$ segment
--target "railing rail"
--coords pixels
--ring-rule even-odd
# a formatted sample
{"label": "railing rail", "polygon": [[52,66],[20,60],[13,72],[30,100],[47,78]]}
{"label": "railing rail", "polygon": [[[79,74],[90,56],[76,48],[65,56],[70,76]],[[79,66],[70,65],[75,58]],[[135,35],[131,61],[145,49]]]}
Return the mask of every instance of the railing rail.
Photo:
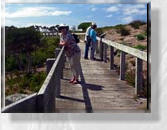
{"label": "railing rail", "polygon": [[[63,76],[63,69],[65,60],[64,55],[64,46],[60,51],[56,52],[56,60],[55,58],[47,59],[47,72],[48,74],[39,92],[29,96],[24,99],[22,99],[4,108],[2,111],[4,113],[9,112],[7,113],[20,112],[51,112],[55,111],[56,104],[55,103],[55,97],[59,97],[60,95],[60,90],[61,84],[60,80]],[[125,79],[125,66],[126,54],[130,54],[136,57],[136,66],[135,87],[135,93],[137,96],[142,87],[142,78],[143,80],[142,73],[142,67],[143,61],[147,61],[147,53],[118,43],[105,39],[97,37],[97,39],[100,43],[100,56],[101,60],[106,62],[107,58],[107,46],[110,46],[110,70],[114,69],[114,48],[121,50],[120,61],[120,79],[123,80]],[[78,35],[85,35],[85,33],[75,33]]]}
{"label": "railing rail", "polygon": [[38,93],[38,97],[37,104],[39,113],[40,112],[50,112],[55,111],[54,109],[56,104],[55,103],[55,95],[56,97],[60,96],[60,85],[61,87],[60,81],[61,77],[61,73],[63,73],[63,68],[64,56],[63,58],[64,52],[64,48],[63,46],[57,57],[54,63],[45,80],[41,88]]}
{"label": "railing rail", "polygon": [[[59,97],[60,93],[60,89],[61,83],[60,85],[60,80],[62,77],[63,69],[65,60],[64,59],[64,47],[62,47],[62,49],[58,52],[60,53],[56,53],[57,58],[51,59],[52,61],[53,62],[48,62],[49,64],[47,64],[47,70],[48,74],[41,88],[38,93],[36,93],[18,101],[7,106],[2,110],[2,113],[19,113],[24,112],[22,113],[31,112],[54,112],[55,110],[55,97]],[[52,65],[50,65],[50,63],[52,63]]]}
{"label": "railing rail", "polygon": [[[111,46],[122,51],[132,55],[145,61],[147,61],[147,53],[143,51],[141,51],[137,49],[124,45],[119,43],[113,42],[110,40],[109,40],[102,38],[102,41],[100,42],[102,42],[108,45],[109,46]],[[98,37],[97,36],[97,40],[100,41],[100,38]]]}
{"label": "railing rail", "polygon": [[114,48],[117,49],[119,49],[121,51],[120,56],[120,80],[125,80],[126,64],[126,54],[129,54],[135,57],[136,57],[136,63],[135,82],[135,95],[138,96],[142,90],[143,86],[143,61],[146,61],[147,63],[147,52],[141,51],[131,47],[114,42],[111,41],[106,39],[97,37],[97,39],[100,43],[100,56],[101,60],[106,62],[107,58],[107,46],[111,47],[110,48],[110,70],[113,70],[114,68]]}

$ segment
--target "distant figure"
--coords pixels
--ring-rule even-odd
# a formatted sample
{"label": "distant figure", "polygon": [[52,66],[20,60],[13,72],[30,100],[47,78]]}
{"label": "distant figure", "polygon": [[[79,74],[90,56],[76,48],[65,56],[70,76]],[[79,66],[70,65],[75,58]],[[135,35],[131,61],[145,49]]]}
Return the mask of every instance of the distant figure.
{"label": "distant figure", "polygon": [[59,31],[61,32],[60,39],[60,45],[65,46],[65,53],[67,57],[67,59],[69,62],[73,76],[71,80],[68,82],[76,84],[80,82],[79,81],[78,79],[81,71],[80,65],[80,61],[81,53],[80,49],[75,40],[75,39],[69,31],[69,26],[65,25],[66,24],[61,24],[59,27]]}
{"label": "distant figure", "polygon": [[92,24],[92,29],[90,31],[91,45],[91,54],[90,59],[92,60],[96,60],[94,56],[95,51],[97,44],[97,39],[96,38],[97,34],[95,30],[97,27],[97,26],[95,23],[93,26]]}
{"label": "distant figure", "polygon": [[92,28],[93,25],[94,27],[95,23],[94,24],[92,21],[91,26],[88,27],[86,31],[85,38],[85,49],[84,58],[87,59],[88,59],[88,56],[90,44],[91,43],[90,32]]}

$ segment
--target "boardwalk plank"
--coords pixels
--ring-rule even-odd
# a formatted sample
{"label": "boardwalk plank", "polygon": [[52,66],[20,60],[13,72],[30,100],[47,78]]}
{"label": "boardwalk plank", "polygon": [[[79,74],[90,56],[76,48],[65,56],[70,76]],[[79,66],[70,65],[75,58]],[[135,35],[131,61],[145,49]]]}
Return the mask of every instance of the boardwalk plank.
{"label": "boardwalk plank", "polygon": [[61,80],[61,96],[60,98],[56,98],[56,112],[65,113],[69,113],[102,112],[145,112],[146,106],[145,106],[141,108],[141,107],[140,103],[135,100],[134,93],[135,93],[135,89],[124,81],[119,80],[119,76],[115,70],[110,71],[110,68],[109,63],[105,63],[100,61],[96,61],[84,60],[83,57],[84,47],[84,43],[79,43],[80,48],[82,53],[81,64],[83,76],[85,83],[78,84],[74,85],[69,83],[68,82],[71,77],[71,72],[68,63],[65,64],[64,75],[64,79]]}

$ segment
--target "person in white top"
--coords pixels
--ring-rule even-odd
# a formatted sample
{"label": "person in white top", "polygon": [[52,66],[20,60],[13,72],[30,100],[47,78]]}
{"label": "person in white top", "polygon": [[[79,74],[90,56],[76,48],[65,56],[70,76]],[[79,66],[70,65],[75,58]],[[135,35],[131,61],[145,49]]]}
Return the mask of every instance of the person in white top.
{"label": "person in white top", "polygon": [[93,22],[92,21],[91,26],[88,27],[85,34],[85,49],[84,58],[87,59],[88,59],[88,54],[91,41],[90,34],[90,32],[92,28],[92,26],[96,25],[97,24]]}

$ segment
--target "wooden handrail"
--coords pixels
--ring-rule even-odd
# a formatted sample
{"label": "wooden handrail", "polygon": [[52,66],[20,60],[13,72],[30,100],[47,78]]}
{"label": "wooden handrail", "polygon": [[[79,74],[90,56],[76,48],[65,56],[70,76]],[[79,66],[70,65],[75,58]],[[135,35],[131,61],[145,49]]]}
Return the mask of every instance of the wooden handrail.
{"label": "wooden handrail", "polygon": [[[119,43],[113,42],[110,40],[109,40],[102,38],[102,42],[108,45],[120,50],[127,53],[132,55],[136,57],[145,61],[147,61],[147,53],[143,51],[141,51],[137,49],[124,45],[123,45]],[[98,40],[100,41],[100,39],[98,36],[97,39]]]}
{"label": "wooden handrail", "polygon": [[55,97],[59,97],[60,95],[60,89],[61,85],[60,81],[63,71],[64,59],[63,54],[64,56],[64,48],[63,46],[57,57],[55,61],[46,78],[42,86],[37,95],[37,111],[40,112],[54,112],[55,110],[55,105],[56,107],[55,101]]}
{"label": "wooden handrail", "polygon": [[57,58],[56,59],[56,60],[53,65],[45,80],[41,88],[38,93],[38,95],[43,94],[44,93],[46,89],[48,84],[49,84],[49,82],[51,79],[53,74],[55,73],[56,67],[58,67],[59,61],[60,63],[60,58],[61,58],[64,50],[64,46],[63,46]]}

